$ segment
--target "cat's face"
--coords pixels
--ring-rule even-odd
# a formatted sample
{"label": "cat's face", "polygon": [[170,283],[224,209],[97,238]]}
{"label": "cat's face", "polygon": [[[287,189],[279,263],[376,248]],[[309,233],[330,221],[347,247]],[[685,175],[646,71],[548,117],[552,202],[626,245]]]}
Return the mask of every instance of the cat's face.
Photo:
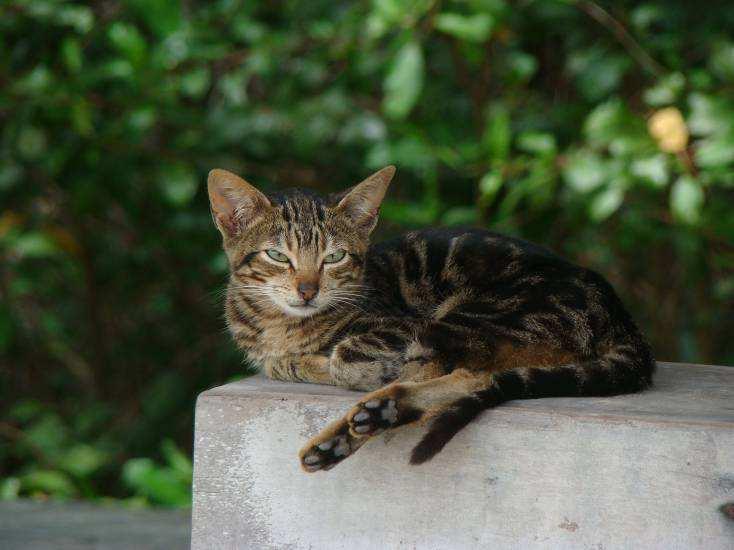
{"label": "cat's face", "polygon": [[257,310],[301,317],[307,317],[331,307],[351,304],[359,291],[370,234],[376,223],[380,204],[394,172],[394,167],[386,167],[334,200],[322,199],[304,191],[292,190],[268,197],[234,174],[223,170],[214,170],[209,174],[208,187],[214,221],[222,234],[231,272],[230,288],[250,301]]}

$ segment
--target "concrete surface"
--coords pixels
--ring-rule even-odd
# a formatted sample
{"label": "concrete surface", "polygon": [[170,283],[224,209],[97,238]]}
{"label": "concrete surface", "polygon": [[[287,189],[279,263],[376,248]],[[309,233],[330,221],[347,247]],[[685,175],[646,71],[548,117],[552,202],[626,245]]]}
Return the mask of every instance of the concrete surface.
{"label": "concrete surface", "polygon": [[734,549],[734,523],[718,508],[734,499],[734,368],[660,364],[655,389],[642,394],[605,398],[561,398],[512,402],[485,413],[461,433],[433,461],[421,466],[408,466],[408,454],[424,429],[410,426],[375,438],[332,471],[307,474],[299,469],[297,453],[302,444],[328,422],[344,413],[360,394],[326,386],[282,383],[255,377],[204,392],[197,402],[192,547],[196,549],[243,548],[290,549],[476,548],[667,549]]}
{"label": "concrete surface", "polygon": [[183,550],[190,546],[190,510],[133,510],[112,506],[104,506],[70,502],[38,502],[27,500],[0,502],[0,549],[7,550]]}

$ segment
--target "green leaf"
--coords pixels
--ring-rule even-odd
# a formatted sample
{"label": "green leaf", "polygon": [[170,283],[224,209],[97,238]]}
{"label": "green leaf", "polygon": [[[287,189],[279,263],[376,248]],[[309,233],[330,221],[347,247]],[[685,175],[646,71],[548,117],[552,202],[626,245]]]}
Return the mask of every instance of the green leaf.
{"label": "green leaf", "polygon": [[411,40],[402,46],[395,58],[384,82],[384,90],[383,109],[387,116],[394,119],[402,119],[408,115],[416,103],[423,87],[424,69],[424,62],[422,48],[417,41]]}
{"label": "green leaf", "polygon": [[54,12],[56,21],[62,25],[67,25],[73,27],[79,34],[84,34],[90,31],[94,24],[94,15],[91,9],[85,6],[75,5],[68,5],[55,8]]}
{"label": "green leaf", "polygon": [[734,162],[734,136],[721,136],[700,140],[696,148],[696,161],[700,168],[714,168],[726,166]]}
{"label": "green leaf", "polygon": [[236,37],[248,43],[256,43],[261,41],[266,35],[268,30],[267,27],[260,22],[248,16],[238,13],[235,17],[232,23],[232,30]]}
{"label": "green leaf", "polygon": [[665,9],[663,5],[659,5],[648,3],[643,3],[631,10],[630,18],[634,26],[638,28],[641,31],[646,31],[649,27],[658,22],[665,19]]}
{"label": "green leaf", "polygon": [[59,253],[57,245],[45,234],[41,232],[30,232],[20,235],[12,244],[12,251],[21,258],[41,258],[53,256]]}
{"label": "green leaf", "polygon": [[52,72],[44,65],[38,65],[29,72],[16,80],[13,84],[15,91],[22,94],[28,94],[37,95],[46,91],[51,85],[54,79]]}
{"label": "green leaf", "polygon": [[529,80],[535,73],[537,71],[538,63],[536,59],[533,55],[520,51],[510,51],[505,57],[505,61],[510,71],[510,76],[514,81],[521,82]]}
{"label": "green leaf", "polygon": [[373,11],[370,17],[378,20],[373,22],[385,27],[390,26],[399,26],[410,27],[414,26],[418,19],[424,15],[435,3],[433,0],[413,0],[409,1],[401,0],[373,0]]}
{"label": "green leaf", "polygon": [[625,109],[621,101],[615,99],[600,104],[591,111],[585,120],[583,130],[588,140],[593,144],[603,146],[607,145],[622,134],[626,128],[625,125]]}
{"label": "green leaf", "polygon": [[502,188],[503,180],[501,173],[497,170],[492,170],[484,175],[479,182],[479,188],[483,201],[490,201],[498,192]]}
{"label": "green leaf", "polygon": [[155,123],[157,118],[155,109],[149,106],[145,106],[130,113],[126,121],[129,129],[135,132],[144,133],[151,129]]}
{"label": "green leaf", "polygon": [[630,167],[631,173],[656,188],[663,188],[668,183],[669,171],[667,158],[664,154],[659,154],[651,157],[634,160]]}
{"label": "green leaf", "polygon": [[68,475],[60,471],[54,470],[34,470],[20,477],[21,486],[24,493],[30,493],[39,492],[56,497],[67,498],[75,496],[77,492],[75,487]]}
{"label": "green leaf", "polygon": [[548,133],[534,132],[524,132],[518,136],[517,143],[518,148],[529,153],[540,155],[547,155],[555,153],[556,149],[556,141],[554,136]]}
{"label": "green leaf", "polygon": [[157,466],[152,460],[145,458],[129,459],[123,466],[122,475],[123,481],[138,494],[146,497],[155,503],[167,506],[181,507],[190,505],[191,500],[190,485],[184,481],[170,468]]}
{"label": "green leaf", "polygon": [[100,69],[100,76],[104,78],[127,80],[132,80],[136,74],[133,65],[127,59],[116,59],[104,64]]}
{"label": "green leaf", "polygon": [[624,197],[624,191],[618,186],[610,186],[594,196],[589,205],[589,214],[592,219],[597,222],[601,222],[613,214],[622,204]]}
{"label": "green leaf", "polygon": [[387,23],[398,23],[406,14],[410,3],[397,0],[373,0],[374,9],[374,13]]}
{"label": "green leaf", "polygon": [[734,105],[730,102],[720,97],[698,93],[692,93],[689,98],[690,113],[687,120],[690,131],[695,135],[699,135],[704,136],[712,134],[720,134],[727,133],[734,128]]}
{"label": "green leaf", "polygon": [[241,106],[245,104],[247,100],[247,83],[249,79],[249,74],[244,70],[230,72],[223,76],[219,82],[219,89],[222,95],[227,101],[230,106]]}
{"label": "green leaf", "polygon": [[509,110],[502,105],[497,105],[490,113],[484,133],[482,142],[488,153],[490,159],[494,165],[502,164],[508,159],[512,137]]}
{"label": "green leaf", "polygon": [[184,94],[192,98],[197,99],[201,98],[208,89],[211,81],[211,77],[209,69],[205,67],[198,67],[184,74],[181,79],[181,89]]}
{"label": "green leaf", "polygon": [[135,65],[140,64],[146,56],[147,49],[147,45],[144,38],[137,28],[131,24],[120,22],[115,22],[110,27],[108,31],[108,38],[115,48],[126,57],[129,61]]}
{"label": "green leaf", "polygon": [[128,0],[128,3],[149,28],[160,37],[166,37],[180,29],[183,24],[182,9],[182,3],[177,1],[165,0]]}
{"label": "green leaf", "polygon": [[689,224],[696,224],[700,219],[701,211],[705,199],[703,191],[699,183],[693,177],[686,175],[682,175],[674,184],[671,191],[670,200],[670,206],[673,216],[680,221]]}
{"label": "green leaf", "polygon": [[592,152],[584,151],[579,151],[569,156],[563,170],[563,175],[570,188],[581,193],[587,193],[601,186],[605,181],[607,173],[606,167],[602,158]]}
{"label": "green leaf", "polygon": [[191,480],[193,472],[193,468],[190,458],[179,449],[173,441],[169,439],[165,439],[161,445],[161,449],[164,456],[169,465],[181,478],[183,480],[187,482]]}
{"label": "green leaf", "polygon": [[69,431],[67,427],[57,413],[47,412],[32,422],[32,424],[24,430],[25,432],[27,443],[36,447],[42,451],[45,457],[53,461],[59,457],[68,443]]}
{"label": "green leaf", "polygon": [[77,73],[81,70],[83,63],[83,55],[81,46],[78,39],[74,37],[66,37],[61,44],[61,56],[65,66],[72,73]]}
{"label": "green leaf", "polygon": [[464,15],[457,13],[441,13],[435,17],[434,22],[436,29],[460,39],[472,42],[483,42],[488,39],[494,26],[494,20],[492,16],[486,13],[479,13],[472,15]]}
{"label": "green leaf", "polygon": [[677,101],[678,97],[685,88],[685,78],[681,73],[675,72],[663,78],[654,86],[646,90],[643,95],[645,102],[649,105],[659,107],[670,105]]}
{"label": "green leaf", "polygon": [[[160,64],[167,69],[172,69],[187,59],[191,53],[190,44],[191,38],[189,29],[183,29],[167,36],[157,53],[156,60],[157,64]],[[217,52],[209,55],[216,57],[224,55],[224,52],[220,53]]]}
{"label": "green leaf", "polygon": [[77,444],[70,448],[62,455],[58,461],[58,467],[78,478],[85,478],[89,476],[101,467],[106,462],[107,454],[88,444]]}

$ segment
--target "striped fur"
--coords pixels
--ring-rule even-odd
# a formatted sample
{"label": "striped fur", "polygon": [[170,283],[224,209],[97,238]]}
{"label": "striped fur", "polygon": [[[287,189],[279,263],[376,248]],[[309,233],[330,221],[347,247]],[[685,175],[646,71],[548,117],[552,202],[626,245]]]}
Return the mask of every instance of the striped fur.
{"label": "striped fur", "polygon": [[[389,166],[341,195],[324,199],[299,189],[267,197],[233,174],[215,169],[208,178],[214,221],[222,234],[231,272],[225,307],[227,322],[236,344],[271,377],[284,380],[333,384],[370,392],[345,416],[311,439],[300,453],[305,471],[327,470],[357,450],[371,435],[412,422],[430,420],[429,430],[410,456],[414,465],[430,459],[459,431],[484,410],[509,400],[559,396],[611,395],[642,390],[651,385],[654,362],[651,351],[610,285],[598,274],[568,262],[536,245],[480,229],[433,229],[410,232],[388,242],[370,246],[368,240],[394,169]],[[273,260],[267,251],[275,250],[289,258],[286,262]],[[315,288],[317,295],[309,300],[298,289]]]}

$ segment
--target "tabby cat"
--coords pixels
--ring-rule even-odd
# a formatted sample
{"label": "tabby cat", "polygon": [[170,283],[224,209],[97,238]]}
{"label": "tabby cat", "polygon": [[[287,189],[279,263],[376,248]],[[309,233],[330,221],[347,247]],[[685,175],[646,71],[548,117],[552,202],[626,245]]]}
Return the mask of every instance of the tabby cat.
{"label": "tabby cat", "polygon": [[534,244],[480,229],[431,229],[409,232],[393,240],[370,246],[368,240],[395,168],[389,165],[340,195],[321,198],[305,190],[294,189],[267,196],[233,173],[218,169],[209,173],[208,188],[214,222],[221,233],[231,272],[225,305],[226,319],[235,342],[269,377],[281,380],[331,384],[369,392],[348,413],[310,440],[300,452],[301,467],[308,472],[327,470],[349,456],[375,434],[413,422],[431,420],[426,434],[414,449],[409,462],[419,464],[431,459],[451,438],[481,412],[508,400],[557,396],[604,396],[639,391],[651,385],[654,362],[650,349],[608,282],[597,273],[570,263]]}

